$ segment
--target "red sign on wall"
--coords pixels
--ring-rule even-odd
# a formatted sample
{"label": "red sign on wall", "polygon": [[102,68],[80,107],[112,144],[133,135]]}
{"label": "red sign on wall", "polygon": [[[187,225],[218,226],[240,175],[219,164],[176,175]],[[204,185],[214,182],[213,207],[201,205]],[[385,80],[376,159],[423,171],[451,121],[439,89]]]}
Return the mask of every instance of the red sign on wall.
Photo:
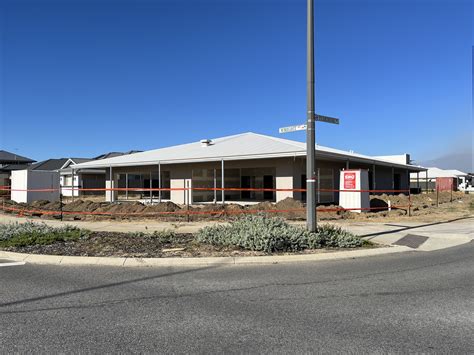
{"label": "red sign on wall", "polygon": [[344,175],[344,189],[355,189],[356,187],[356,173],[354,172],[345,172]]}

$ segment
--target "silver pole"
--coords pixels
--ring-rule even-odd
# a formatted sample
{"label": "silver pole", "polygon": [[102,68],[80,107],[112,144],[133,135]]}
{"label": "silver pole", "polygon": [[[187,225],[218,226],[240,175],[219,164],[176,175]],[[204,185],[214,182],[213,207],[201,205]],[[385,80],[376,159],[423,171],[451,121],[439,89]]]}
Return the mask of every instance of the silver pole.
{"label": "silver pole", "polygon": [[153,202],[153,198],[152,183],[152,173],[150,170],[149,176],[150,180],[149,184],[150,192],[150,204],[154,203]]}
{"label": "silver pole", "polygon": [[216,169],[214,169],[214,203],[217,203],[217,184]]}
{"label": "silver pole", "polygon": [[161,162],[159,162],[158,164],[159,178],[158,176],[159,187],[160,191],[159,189],[159,203],[161,203],[162,194],[161,190],[162,186],[161,177]]}
{"label": "silver pole", "polygon": [[74,169],[72,169],[72,184],[71,182],[72,187],[71,185],[72,191],[71,189],[72,193],[72,202],[74,202]]}
{"label": "silver pole", "polygon": [[428,183],[429,185],[428,176],[428,170],[425,171],[426,176],[425,183],[425,188],[427,194],[428,192]]}
{"label": "silver pole", "polygon": [[419,170],[417,173],[417,189],[421,188],[420,187],[419,176]]}
{"label": "silver pole", "polygon": [[113,192],[114,184],[113,171],[111,165],[110,167],[110,190],[110,202],[115,202],[114,195],[114,190]]}
{"label": "silver pole", "polygon": [[224,161],[222,158],[221,163],[221,189],[222,187],[221,194],[222,204],[226,203],[225,202],[224,185]]}
{"label": "silver pole", "polygon": [[315,153],[315,113],[314,76],[314,17],[313,0],[307,0],[307,129],[306,180],[307,192],[306,196],[307,214],[307,227],[309,231],[316,231],[317,227],[315,179],[316,176],[315,171],[316,160]]}

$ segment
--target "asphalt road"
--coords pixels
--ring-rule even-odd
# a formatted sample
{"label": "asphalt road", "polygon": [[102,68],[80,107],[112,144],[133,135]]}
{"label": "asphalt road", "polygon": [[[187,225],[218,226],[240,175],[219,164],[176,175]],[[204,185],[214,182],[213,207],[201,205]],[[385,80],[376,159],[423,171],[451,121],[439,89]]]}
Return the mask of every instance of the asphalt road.
{"label": "asphalt road", "polygon": [[434,252],[414,252],[351,260],[283,265],[200,268],[177,269],[41,266],[23,265],[0,268],[0,353],[87,352],[101,353],[124,352],[197,353],[295,353],[309,352],[328,353],[406,352],[437,353],[474,353],[474,242],[460,246]]}

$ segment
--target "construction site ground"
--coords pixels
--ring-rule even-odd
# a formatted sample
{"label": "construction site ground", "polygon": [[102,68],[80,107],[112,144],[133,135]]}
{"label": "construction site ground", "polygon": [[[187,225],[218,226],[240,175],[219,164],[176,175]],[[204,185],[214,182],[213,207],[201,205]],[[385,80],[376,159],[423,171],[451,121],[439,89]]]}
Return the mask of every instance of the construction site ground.
{"label": "construction site ground", "polygon": [[[224,222],[230,218],[246,213],[268,212],[272,214],[281,216],[290,221],[296,221],[305,222],[305,205],[300,201],[288,198],[277,203],[263,202],[247,206],[233,203],[223,204],[212,204],[188,206],[178,205],[171,202],[164,202],[151,205],[133,201],[111,203],[94,201],[88,199],[76,198],[74,202],[60,204],[60,202],[36,201],[30,204],[18,203],[8,200],[3,200],[2,204],[3,214],[15,216],[26,216],[41,220],[56,220],[60,218],[59,212],[62,208],[64,221],[83,221],[120,222],[121,226],[131,221],[142,221],[175,225],[203,222]],[[341,206],[329,205],[318,206],[318,221],[351,221],[396,222],[404,220],[410,221],[429,222],[466,217],[474,215],[474,195],[457,192],[442,192],[437,195],[436,193],[426,193],[408,196],[403,194],[395,195],[371,195],[371,207],[376,209],[370,211],[358,212],[339,210]],[[408,210],[409,200],[411,201],[410,214]],[[392,210],[388,210],[389,200]]]}

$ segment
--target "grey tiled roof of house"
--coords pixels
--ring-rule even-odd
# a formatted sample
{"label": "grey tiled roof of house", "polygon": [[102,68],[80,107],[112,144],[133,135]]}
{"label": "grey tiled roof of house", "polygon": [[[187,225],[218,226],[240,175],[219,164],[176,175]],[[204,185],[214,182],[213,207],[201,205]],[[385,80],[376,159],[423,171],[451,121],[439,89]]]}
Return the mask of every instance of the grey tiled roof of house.
{"label": "grey tiled roof of house", "polygon": [[27,168],[32,165],[26,164],[6,164],[8,165],[4,165],[0,166],[0,171],[5,172],[10,172],[14,170],[22,170],[27,169]]}
{"label": "grey tiled roof of house", "polygon": [[143,152],[139,150],[131,150],[127,152],[110,152],[103,154],[100,155],[90,160],[100,160],[115,157],[131,154]]}
{"label": "grey tiled roof of house", "polygon": [[57,159],[49,159],[33,164],[27,168],[30,170],[53,171],[60,169],[69,159],[70,158],[68,158],[61,158]]}
{"label": "grey tiled roof of house", "polygon": [[12,153],[4,150],[0,150],[0,164],[27,163],[31,163],[35,162],[35,160]]}

